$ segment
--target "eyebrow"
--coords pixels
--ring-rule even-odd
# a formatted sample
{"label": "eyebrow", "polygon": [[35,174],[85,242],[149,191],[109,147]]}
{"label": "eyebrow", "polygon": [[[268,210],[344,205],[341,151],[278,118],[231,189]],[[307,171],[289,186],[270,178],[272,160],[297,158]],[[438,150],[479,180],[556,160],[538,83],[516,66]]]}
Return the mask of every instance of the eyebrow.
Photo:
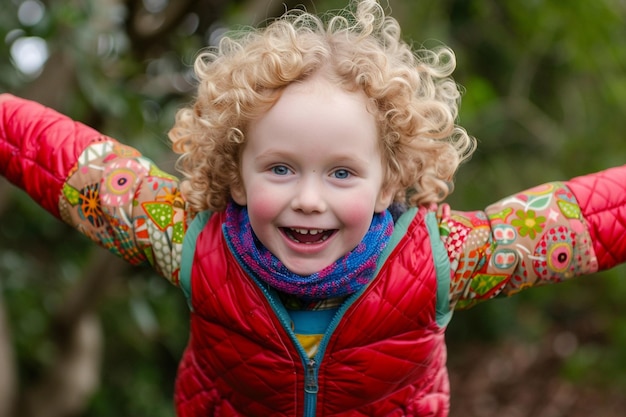
{"label": "eyebrow", "polygon": [[264,151],[263,153],[256,155],[254,159],[257,160],[271,159],[278,158],[283,158],[288,157],[288,153],[284,151],[278,150],[267,150],[269,151]]}
{"label": "eyebrow", "polygon": [[[368,165],[368,162],[363,159],[354,156],[349,154],[342,155],[337,155],[333,157],[335,161],[339,164],[356,165],[363,167]],[[278,150],[269,150],[260,154],[255,157],[255,161],[262,161],[266,159],[283,158],[289,158],[291,153]]]}

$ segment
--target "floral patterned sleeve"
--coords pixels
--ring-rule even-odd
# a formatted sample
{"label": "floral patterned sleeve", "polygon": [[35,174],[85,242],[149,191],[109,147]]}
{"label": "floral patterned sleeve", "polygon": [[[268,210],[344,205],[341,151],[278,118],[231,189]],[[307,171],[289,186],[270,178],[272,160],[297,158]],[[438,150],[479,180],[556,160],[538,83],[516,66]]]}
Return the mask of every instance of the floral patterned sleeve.
{"label": "floral patterned sleeve", "polygon": [[563,281],[577,276],[595,272],[598,266],[587,224],[573,194],[563,182],[553,182],[525,191],[504,199],[490,206],[484,211],[467,212],[453,211],[446,205],[439,206],[438,213],[441,237],[448,253],[451,267],[450,307],[458,309],[469,308],[482,301],[499,296],[510,296],[526,288]]}
{"label": "floral patterned sleeve", "polygon": [[136,150],[107,138],[90,145],[82,153],[63,186],[59,205],[61,218],[88,237],[134,265],[149,263],[157,272],[178,286],[182,242],[189,217],[178,188],[178,179],[162,171]]}

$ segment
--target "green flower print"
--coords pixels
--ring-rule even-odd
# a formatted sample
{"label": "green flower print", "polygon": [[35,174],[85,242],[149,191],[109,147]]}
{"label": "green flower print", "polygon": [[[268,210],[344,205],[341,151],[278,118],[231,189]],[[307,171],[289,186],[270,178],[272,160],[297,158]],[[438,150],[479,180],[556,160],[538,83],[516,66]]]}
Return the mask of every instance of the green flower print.
{"label": "green flower print", "polygon": [[546,220],[545,216],[536,216],[535,210],[530,210],[526,211],[522,210],[517,210],[515,214],[519,218],[511,220],[511,225],[515,226],[518,231],[520,236],[526,236],[528,235],[531,239],[535,239],[536,235],[542,231]]}

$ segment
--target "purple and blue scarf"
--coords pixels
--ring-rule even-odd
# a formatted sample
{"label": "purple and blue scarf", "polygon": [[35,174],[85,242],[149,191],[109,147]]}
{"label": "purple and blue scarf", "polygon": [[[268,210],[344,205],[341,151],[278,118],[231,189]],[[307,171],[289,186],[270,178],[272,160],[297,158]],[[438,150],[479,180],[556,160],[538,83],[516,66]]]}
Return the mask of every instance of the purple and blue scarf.
{"label": "purple and blue scarf", "polygon": [[374,275],[379,255],[387,244],[393,231],[393,222],[391,214],[387,211],[374,214],[370,227],[364,238],[353,250],[322,270],[308,276],[303,276],[293,273],[260,242],[251,229],[247,209],[231,202],[226,209],[226,220],[223,226],[223,232],[229,246],[240,263],[259,280],[284,293],[293,295],[304,300],[310,301],[350,295],[358,291],[370,282]]}

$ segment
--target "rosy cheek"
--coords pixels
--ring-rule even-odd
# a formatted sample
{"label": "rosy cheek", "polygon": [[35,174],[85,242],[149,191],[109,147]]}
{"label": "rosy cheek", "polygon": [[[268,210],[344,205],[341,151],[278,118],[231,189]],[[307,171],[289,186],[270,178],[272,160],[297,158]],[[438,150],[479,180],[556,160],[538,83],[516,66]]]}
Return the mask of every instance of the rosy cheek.
{"label": "rosy cheek", "polygon": [[371,218],[373,214],[373,208],[370,206],[365,204],[361,204],[357,201],[347,204],[341,209],[344,214],[344,217],[346,217],[347,221],[353,220],[355,222],[359,222],[359,219],[367,218]]}
{"label": "rosy cheek", "polygon": [[365,204],[361,204],[357,201],[343,204],[341,208],[341,220],[346,227],[353,227],[364,234],[369,228],[373,214],[373,208],[369,205]]}
{"label": "rosy cheek", "polygon": [[256,193],[253,195],[249,196],[247,207],[250,216],[260,220],[264,220],[268,221],[272,219],[276,214],[277,207],[276,198],[272,198],[271,193]]}

